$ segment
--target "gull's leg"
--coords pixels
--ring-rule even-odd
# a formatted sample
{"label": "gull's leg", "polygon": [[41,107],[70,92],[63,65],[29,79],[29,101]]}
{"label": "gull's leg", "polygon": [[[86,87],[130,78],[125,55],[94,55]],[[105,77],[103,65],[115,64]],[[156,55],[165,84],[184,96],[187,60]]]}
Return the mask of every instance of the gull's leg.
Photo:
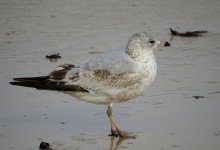
{"label": "gull's leg", "polygon": [[112,116],[112,107],[111,109],[112,105],[109,105],[107,111],[107,115],[108,115],[111,127],[111,135],[109,136],[113,136],[117,137],[119,136],[123,138],[136,138],[136,136],[132,136],[128,133],[121,130],[117,125]]}
{"label": "gull's leg", "polygon": [[117,129],[117,128],[113,120],[112,115],[112,108],[111,110],[112,105],[109,105],[107,109],[107,114],[109,118],[111,128],[111,132],[110,136],[113,136],[117,137],[118,136]]}

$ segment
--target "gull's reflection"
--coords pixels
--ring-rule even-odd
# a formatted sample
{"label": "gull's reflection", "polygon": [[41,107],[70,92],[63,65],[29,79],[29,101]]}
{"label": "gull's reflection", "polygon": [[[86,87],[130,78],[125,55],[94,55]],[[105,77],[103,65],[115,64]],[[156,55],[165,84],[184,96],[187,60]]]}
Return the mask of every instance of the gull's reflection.
{"label": "gull's reflection", "polygon": [[124,138],[118,137],[120,138],[112,137],[111,140],[109,150],[118,150],[121,145],[124,141],[128,139],[129,138]]}
{"label": "gull's reflection", "polygon": [[[88,146],[91,149],[97,149],[97,145],[98,146],[100,150],[100,145],[102,148],[104,147],[109,150],[113,150],[128,149],[128,147],[131,143],[130,144],[126,143],[122,143],[125,141],[129,139],[132,140],[131,138],[112,137],[109,137],[105,135],[92,135],[84,134],[83,132],[83,134],[72,136],[71,135],[71,140],[73,140],[73,144],[76,149],[80,148],[81,149],[88,149]],[[61,144],[57,145],[52,144],[56,150],[60,150],[62,149],[58,148],[59,146],[60,148]]]}

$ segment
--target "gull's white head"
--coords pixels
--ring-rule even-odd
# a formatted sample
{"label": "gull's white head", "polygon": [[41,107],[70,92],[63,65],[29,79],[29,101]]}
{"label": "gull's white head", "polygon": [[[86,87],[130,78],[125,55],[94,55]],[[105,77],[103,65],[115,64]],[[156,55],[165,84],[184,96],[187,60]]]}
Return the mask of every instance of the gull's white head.
{"label": "gull's white head", "polygon": [[144,55],[149,55],[153,53],[153,50],[157,48],[158,47],[162,46],[162,47],[166,46],[170,46],[170,44],[166,41],[160,41],[156,39],[152,36],[149,34],[145,32],[140,32],[135,34],[130,38],[126,47],[126,53],[131,57],[134,59],[136,59],[134,58],[141,59],[137,57],[144,57]]}

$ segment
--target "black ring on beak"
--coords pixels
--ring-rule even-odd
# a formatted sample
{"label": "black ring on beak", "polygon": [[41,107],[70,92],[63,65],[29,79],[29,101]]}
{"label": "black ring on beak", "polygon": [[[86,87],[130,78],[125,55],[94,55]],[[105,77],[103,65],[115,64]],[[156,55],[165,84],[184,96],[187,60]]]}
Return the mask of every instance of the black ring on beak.
{"label": "black ring on beak", "polygon": [[165,47],[170,46],[170,43],[166,41],[164,45]]}

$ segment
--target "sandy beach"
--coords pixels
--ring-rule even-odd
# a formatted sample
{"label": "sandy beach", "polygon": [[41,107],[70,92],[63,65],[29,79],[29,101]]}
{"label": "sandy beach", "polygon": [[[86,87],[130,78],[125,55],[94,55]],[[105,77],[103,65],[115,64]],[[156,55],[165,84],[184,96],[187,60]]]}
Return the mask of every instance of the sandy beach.
{"label": "sandy beach", "polygon": [[[115,149],[122,150],[141,150],[145,149],[154,150],[219,150],[220,144],[220,13],[220,0],[214,0],[168,0],[164,1],[156,0],[77,0],[0,0],[0,118],[0,150],[37,150],[41,141],[49,142],[54,150],[111,150]],[[171,43],[171,47],[160,49],[155,52],[158,63],[158,72],[155,82],[140,96],[131,101],[113,105],[113,111],[118,124],[124,129],[137,135],[136,139],[123,140],[109,137],[110,129],[106,113],[107,106],[86,103],[64,94],[50,91],[42,91],[29,88],[12,86],[8,83],[15,77],[46,75],[59,65],[66,63],[76,63],[87,59],[91,59],[105,52],[120,49],[124,49],[130,36],[137,32],[147,32],[162,40],[166,40]],[[171,41],[170,27],[179,31],[206,30],[209,32],[202,37],[173,37]],[[45,55],[58,53],[63,57],[54,62],[49,61]]]}

